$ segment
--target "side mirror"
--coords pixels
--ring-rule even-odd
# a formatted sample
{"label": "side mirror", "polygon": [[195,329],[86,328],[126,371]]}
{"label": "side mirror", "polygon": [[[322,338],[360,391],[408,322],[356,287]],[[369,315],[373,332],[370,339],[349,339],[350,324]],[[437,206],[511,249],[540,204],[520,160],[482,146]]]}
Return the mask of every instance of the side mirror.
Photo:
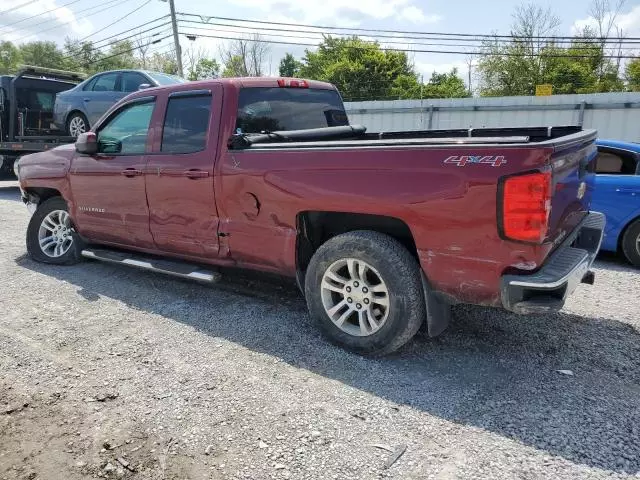
{"label": "side mirror", "polygon": [[86,132],[79,135],[75,143],[76,152],[90,155],[96,154],[98,150],[97,139],[95,132]]}
{"label": "side mirror", "polygon": [[147,83],[143,83],[138,86],[138,90],[142,90],[146,89],[151,88],[151,85]]}

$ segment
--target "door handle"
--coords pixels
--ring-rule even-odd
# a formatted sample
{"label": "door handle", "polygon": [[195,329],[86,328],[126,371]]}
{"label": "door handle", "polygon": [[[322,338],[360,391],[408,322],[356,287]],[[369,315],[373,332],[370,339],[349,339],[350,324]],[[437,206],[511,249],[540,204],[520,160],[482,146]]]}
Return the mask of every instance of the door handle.
{"label": "door handle", "polygon": [[128,177],[132,177],[142,175],[143,173],[142,171],[134,168],[128,168],[122,171],[121,170],[121,175]]}
{"label": "door handle", "polygon": [[83,101],[86,102],[90,102],[90,98],[84,98]]}
{"label": "door handle", "polygon": [[201,178],[205,178],[209,176],[209,172],[208,171],[198,170],[190,170],[183,172],[183,176],[193,179]]}

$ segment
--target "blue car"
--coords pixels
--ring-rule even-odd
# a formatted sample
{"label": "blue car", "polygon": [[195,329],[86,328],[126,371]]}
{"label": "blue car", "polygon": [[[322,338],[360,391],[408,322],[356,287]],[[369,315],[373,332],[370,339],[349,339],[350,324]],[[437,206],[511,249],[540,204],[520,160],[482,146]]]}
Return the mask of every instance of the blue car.
{"label": "blue car", "polygon": [[74,137],[89,130],[102,115],[115,103],[129,94],[140,89],[186,82],[184,80],[175,76],[162,73],[139,70],[119,70],[98,73],[73,88],[56,95],[54,110],[54,123],[58,129],[65,131],[67,135]]}
{"label": "blue car", "polygon": [[596,162],[596,185],[592,200],[592,210],[604,213],[607,221],[602,250],[614,252],[621,252],[634,265],[640,268],[640,144],[606,140],[597,140],[598,155]]}

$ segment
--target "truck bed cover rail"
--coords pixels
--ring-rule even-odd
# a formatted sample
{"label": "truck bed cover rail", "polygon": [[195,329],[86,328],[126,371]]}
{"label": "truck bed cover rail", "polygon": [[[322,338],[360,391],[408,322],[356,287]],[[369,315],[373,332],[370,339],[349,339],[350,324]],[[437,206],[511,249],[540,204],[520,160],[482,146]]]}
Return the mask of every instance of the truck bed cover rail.
{"label": "truck bed cover rail", "polygon": [[357,125],[289,131],[266,132],[257,134],[236,134],[229,139],[229,148],[236,150],[256,148],[261,149],[332,147],[357,146],[361,147],[374,146],[433,145],[476,144],[480,145],[493,144],[520,144],[534,142],[542,142],[563,137],[570,137],[585,131],[578,126],[505,128],[457,129],[366,133],[366,127]]}

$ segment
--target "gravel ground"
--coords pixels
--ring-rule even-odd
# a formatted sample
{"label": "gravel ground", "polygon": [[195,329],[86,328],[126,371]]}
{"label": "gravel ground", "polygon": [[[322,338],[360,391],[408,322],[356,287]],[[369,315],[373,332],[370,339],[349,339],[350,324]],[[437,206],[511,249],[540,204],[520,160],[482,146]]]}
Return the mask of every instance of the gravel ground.
{"label": "gravel ground", "polygon": [[555,479],[640,477],[640,274],[612,256],[597,261],[595,287],[581,286],[561,314],[520,317],[489,309],[456,307],[453,327],[440,339],[417,338],[396,355],[380,360],[365,359],[327,344],[308,323],[304,303],[294,286],[286,282],[227,272],[216,286],[205,286],[107,264],[87,262],[69,268],[36,264],[25,256],[24,233],[29,218],[13,182],[0,183],[0,339],[0,479],[77,479],[98,477],[144,479],[445,479],[490,478]]}

